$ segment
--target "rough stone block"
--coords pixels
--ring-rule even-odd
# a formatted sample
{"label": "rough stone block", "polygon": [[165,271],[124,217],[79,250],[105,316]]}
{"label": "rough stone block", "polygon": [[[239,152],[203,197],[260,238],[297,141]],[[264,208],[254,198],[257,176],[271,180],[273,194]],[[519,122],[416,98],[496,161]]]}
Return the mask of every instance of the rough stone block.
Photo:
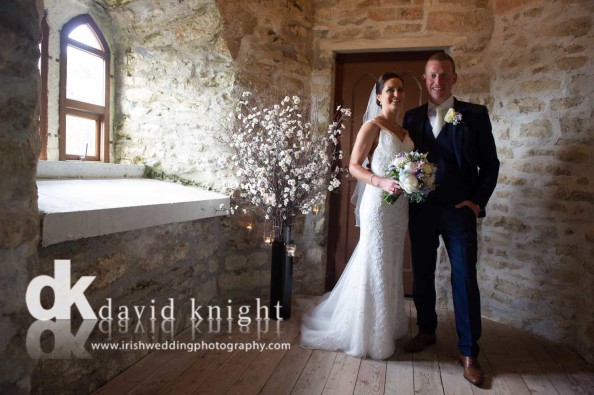
{"label": "rough stone block", "polygon": [[555,79],[547,78],[542,78],[537,80],[527,81],[521,83],[520,86],[521,91],[528,94],[532,93],[545,92],[556,91],[560,89],[560,81]]}
{"label": "rough stone block", "polygon": [[519,218],[511,216],[501,216],[497,218],[493,218],[493,224],[494,228],[500,228],[512,234],[527,234],[532,228],[532,227],[522,222]]}
{"label": "rough stone block", "polygon": [[579,16],[581,17],[572,18],[565,20],[555,25],[550,25],[544,26],[537,32],[538,36],[544,37],[548,36],[557,37],[562,37],[566,36],[579,37],[587,35],[592,30],[592,20],[590,16]]}
{"label": "rough stone block", "polygon": [[[413,0],[381,0],[381,4],[385,6],[391,6],[389,7],[396,6],[402,6],[411,5],[413,4]],[[415,4],[422,4],[422,2],[420,1],[415,1]]]}
{"label": "rough stone block", "polygon": [[225,294],[226,292],[240,290],[247,290],[261,288],[265,287],[269,285],[270,277],[269,271],[258,270],[244,271],[227,272],[220,275],[218,279],[218,285],[219,291]]}
{"label": "rough stone block", "polygon": [[429,12],[427,19],[427,30],[431,31],[446,32],[490,32],[493,28],[493,21],[488,11],[486,10],[477,9],[464,12],[442,11],[437,11]]}
{"label": "rough stone block", "polygon": [[422,24],[418,23],[400,23],[396,25],[390,25],[384,28],[383,35],[397,35],[407,33],[411,33],[420,32],[422,29]]}
{"label": "rough stone block", "polygon": [[519,177],[511,176],[504,174],[500,174],[498,180],[498,184],[505,184],[513,186],[523,186],[527,185],[528,181],[525,177]]}
{"label": "rough stone block", "polygon": [[575,56],[573,57],[568,57],[560,58],[555,61],[556,68],[560,70],[567,71],[575,70],[580,68],[584,66],[588,60],[588,57],[584,56]]}
{"label": "rough stone block", "polygon": [[519,9],[524,6],[526,6],[532,3],[538,2],[538,0],[495,0],[494,5],[495,14],[499,16],[500,15],[506,14]]}
{"label": "rough stone block", "polygon": [[380,8],[370,9],[368,12],[369,19],[376,22],[389,21],[396,23],[399,21],[404,21],[419,20],[423,18],[423,7],[408,7],[406,8]]}
{"label": "rough stone block", "polygon": [[569,147],[569,149],[557,152],[556,156],[560,161],[565,162],[577,164],[584,164],[590,160],[590,155],[585,148],[580,149],[580,147]]}
{"label": "rough stone block", "polygon": [[98,288],[103,288],[117,281],[126,273],[127,263],[125,254],[121,253],[113,253],[102,256],[93,262],[88,262],[89,266],[88,275],[96,276],[95,280],[92,284],[93,287]]}
{"label": "rough stone block", "polygon": [[28,213],[24,212],[20,213],[8,212],[3,212],[0,216],[0,222],[3,226],[0,226],[0,249],[10,249],[15,248],[24,243],[28,243],[33,240],[37,240],[39,236],[39,225],[37,213]]}
{"label": "rough stone block", "polygon": [[575,116],[568,115],[563,117],[559,120],[560,124],[561,133],[566,136],[575,136],[576,134],[587,133],[592,130],[592,126],[594,126],[594,122],[592,119]]}
{"label": "rough stone block", "polygon": [[541,112],[544,107],[544,102],[537,98],[530,97],[521,99],[516,98],[512,100],[512,101],[508,103],[507,108],[512,111],[517,112],[524,113]]}
{"label": "rough stone block", "polygon": [[518,138],[531,138],[546,139],[552,137],[554,133],[553,131],[551,122],[547,119],[537,119],[529,123],[522,124],[518,133]]}
{"label": "rough stone block", "polygon": [[463,78],[459,78],[455,86],[456,91],[467,93],[480,92],[486,92],[490,90],[490,76],[487,74],[464,74]]}
{"label": "rough stone block", "polygon": [[270,253],[262,251],[264,252],[257,252],[245,255],[246,254],[229,256],[225,258],[225,268],[227,271],[246,270],[257,268],[268,268],[270,261]]}
{"label": "rough stone block", "polygon": [[555,99],[550,100],[550,106],[552,110],[557,111],[561,111],[573,108],[579,106],[584,100],[583,96],[568,96],[563,98]]}

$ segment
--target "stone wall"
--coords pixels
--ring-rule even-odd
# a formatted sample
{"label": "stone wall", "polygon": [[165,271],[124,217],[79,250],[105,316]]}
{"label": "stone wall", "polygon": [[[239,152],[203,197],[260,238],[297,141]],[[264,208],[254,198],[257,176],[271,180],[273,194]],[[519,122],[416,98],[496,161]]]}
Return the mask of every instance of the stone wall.
{"label": "stone wall", "polygon": [[[327,95],[333,84],[333,51],[447,49],[456,59],[459,79],[453,91],[457,97],[487,105],[491,114],[494,133],[502,166],[498,186],[487,209],[487,218],[479,223],[479,279],[482,292],[483,313],[490,318],[522,328],[554,340],[573,344],[590,361],[594,360],[593,337],[594,308],[592,304],[593,266],[587,259],[592,253],[594,188],[592,182],[592,99],[594,81],[591,75],[592,61],[588,54],[593,50],[592,5],[587,1],[517,1],[404,0],[400,1],[315,1],[314,46],[317,50],[312,73],[312,96],[329,107],[332,99]],[[452,307],[447,256],[442,248],[439,258],[437,286],[440,303]]]}
{"label": "stone wall", "polygon": [[234,86],[234,71],[229,52],[221,35],[221,21],[216,5],[211,1],[195,1],[189,2],[141,0],[109,10],[117,30],[114,49],[116,63],[114,71],[116,98],[114,129],[115,153],[117,161],[127,163],[143,163],[157,168],[169,174],[174,174],[206,187],[212,187],[216,180],[220,188],[229,188],[232,179],[229,174],[217,168],[217,159],[221,152],[215,139],[219,131],[225,100]]}
{"label": "stone wall", "polygon": [[114,41],[116,93],[116,117],[114,127],[116,156],[120,162],[145,163],[209,188],[228,189],[235,185],[236,180],[228,170],[219,167],[218,160],[224,150],[217,139],[222,130],[224,119],[237,99],[235,87],[239,85],[261,93],[276,87],[282,92],[294,92],[307,95],[309,75],[309,54],[308,35],[310,30],[304,10],[295,2],[272,1],[234,2],[197,1],[187,2],[138,0],[122,6],[114,6],[109,11],[116,27],[116,37]]}
{"label": "stone wall", "polygon": [[[308,0],[258,0],[239,2],[219,0],[217,4],[222,22],[222,34],[233,61],[233,66],[236,71],[235,82],[239,87],[244,87],[263,95],[272,94],[281,97],[285,95],[298,95],[307,100],[310,96],[310,79],[312,68],[312,25],[313,13],[312,2]],[[326,215],[324,210],[317,215],[308,215],[298,218],[293,231],[297,247],[294,269],[294,292],[298,294],[321,294],[324,289],[326,252]],[[251,215],[251,219],[254,224],[255,245],[261,245],[262,235],[270,229],[270,223],[262,223],[258,216]],[[250,216],[235,222],[239,226],[249,220]],[[258,269],[268,270],[267,263]],[[270,248],[266,248],[266,258]],[[268,289],[262,289],[265,295]],[[321,111],[328,111],[324,106]]]}
{"label": "stone wall", "polygon": [[23,353],[27,328],[32,320],[27,311],[23,295],[29,281],[38,271],[36,248],[39,237],[39,230],[37,206],[37,188],[35,184],[35,174],[40,145],[38,130],[38,94],[39,72],[36,65],[39,54],[38,44],[41,39],[40,23],[42,14],[41,1],[5,1],[0,4],[0,41],[5,44],[0,49],[0,83],[3,88],[0,92],[0,169],[2,176],[0,195],[0,263],[3,272],[0,281],[3,296],[0,311],[0,367],[0,387],[4,393],[27,393],[30,388],[29,376],[36,362]]}
{"label": "stone wall", "polygon": [[594,66],[590,55],[594,41],[593,19],[594,5],[587,1],[524,2],[498,1],[495,8],[495,29],[489,48],[493,121],[498,134],[498,146],[502,164],[499,186],[491,203],[490,215],[483,224],[483,271],[481,275],[486,314],[493,318],[550,338],[572,344],[590,361],[594,361],[594,275],[594,266],[589,258],[593,251],[594,184],[592,151],[593,133],[594,78],[591,72]]}
{"label": "stone wall", "polygon": [[[106,1],[115,27],[114,39],[115,67],[114,71],[116,98],[114,133],[116,161],[148,164],[156,170],[202,187],[230,193],[237,181],[228,165],[221,165],[220,158],[228,154],[217,137],[223,132],[224,119],[237,99],[240,89],[247,88],[258,94],[297,94],[308,98],[311,57],[311,4],[305,1],[262,0],[245,2],[216,1],[194,1],[190,2],[140,0],[132,2]],[[259,284],[262,294],[269,292],[267,279],[269,248],[263,245],[263,235],[270,232],[270,223],[264,223],[259,215],[245,214],[230,217],[231,226],[220,234],[221,239],[235,239],[237,231],[244,232],[247,223],[252,223],[253,229],[248,239],[236,248],[224,252],[229,272],[223,279],[231,295],[245,292],[245,284]],[[323,215],[301,219],[297,225],[296,240],[299,247],[295,268],[295,292],[300,293],[318,293],[323,292],[325,251],[325,223]]]}
{"label": "stone wall", "polygon": [[0,61],[0,169],[1,176],[0,201],[0,257],[2,300],[0,308],[0,386],[2,393],[27,393],[30,388],[30,373],[37,362],[24,353],[26,331],[32,320],[27,311],[24,296],[28,281],[39,272],[36,248],[39,237],[37,190],[35,182],[36,165],[40,147],[40,140],[38,132],[38,94],[39,72],[37,66],[39,55],[38,43],[41,39],[40,21],[43,13],[40,0],[19,1],[7,0],[0,3]]}

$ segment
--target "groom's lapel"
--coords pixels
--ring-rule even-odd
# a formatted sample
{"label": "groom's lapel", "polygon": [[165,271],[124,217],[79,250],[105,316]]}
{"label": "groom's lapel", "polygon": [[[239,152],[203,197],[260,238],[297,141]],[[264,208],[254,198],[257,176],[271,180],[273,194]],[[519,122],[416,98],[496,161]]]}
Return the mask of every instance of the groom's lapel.
{"label": "groom's lapel", "polygon": [[417,135],[417,140],[420,146],[424,146],[424,141],[423,143],[425,132],[426,127],[429,122],[427,113],[428,105],[426,102],[425,104],[421,106],[417,112],[416,117],[417,115],[417,120],[416,125],[420,125],[415,132]]}
{"label": "groom's lapel", "polygon": [[[453,134],[453,142],[454,150],[457,162],[460,169],[462,168],[463,146],[463,142],[464,136],[466,129],[464,122],[464,115],[462,118],[462,123],[457,125],[449,124],[452,128]],[[454,110],[462,115],[464,108],[463,103],[454,98]]]}

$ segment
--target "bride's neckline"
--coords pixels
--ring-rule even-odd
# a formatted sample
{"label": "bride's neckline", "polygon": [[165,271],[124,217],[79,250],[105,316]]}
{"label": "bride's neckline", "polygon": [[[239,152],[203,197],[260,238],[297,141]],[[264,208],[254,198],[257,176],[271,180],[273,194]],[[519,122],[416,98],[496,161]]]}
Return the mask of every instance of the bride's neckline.
{"label": "bride's neckline", "polygon": [[402,137],[400,135],[389,129],[386,126],[379,122],[378,123],[376,119],[372,119],[367,122],[372,122],[382,130],[397,138],[402,144],[408,135],[408,131],[407,131],[399,125],[398,125],[403,132]]}

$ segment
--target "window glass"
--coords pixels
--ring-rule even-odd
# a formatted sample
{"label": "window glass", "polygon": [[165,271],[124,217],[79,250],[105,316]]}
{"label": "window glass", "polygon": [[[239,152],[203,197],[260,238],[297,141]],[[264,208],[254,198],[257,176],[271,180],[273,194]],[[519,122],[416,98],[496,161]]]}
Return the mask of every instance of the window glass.
{"label": "window glass", "polygon": [[104,59],[95,55],[72,46],[68,44],[67,51],[67,69],[66,92],[67,98],[102,106],[105,106],[105,63]]}
{"label": "window glass", "polygon": [[95,35],[90,27],[86,24],[82,24],[73,30],[68,36],[70,38],[80,42],[94,48],[101,50],[103,49],[99,41]]}
{"label": "window glass", "polygon": [[70,115],[66,115],[66,121],[67,135],[66,142],[66,154],[78,156],[95,155],[97,150],[96,143],[97,120]]}
{"label": "window glass", "polygon": [[110,53],[109,48],[100,30],[89,15],[78,15],[64,25],[61,32],[60,77],[64,84],[60,86],[60,103],[59,150],[60,160],[76,160],[80,159],[109,162],[109,138],[110,134],[109,119],[109,81]]}

